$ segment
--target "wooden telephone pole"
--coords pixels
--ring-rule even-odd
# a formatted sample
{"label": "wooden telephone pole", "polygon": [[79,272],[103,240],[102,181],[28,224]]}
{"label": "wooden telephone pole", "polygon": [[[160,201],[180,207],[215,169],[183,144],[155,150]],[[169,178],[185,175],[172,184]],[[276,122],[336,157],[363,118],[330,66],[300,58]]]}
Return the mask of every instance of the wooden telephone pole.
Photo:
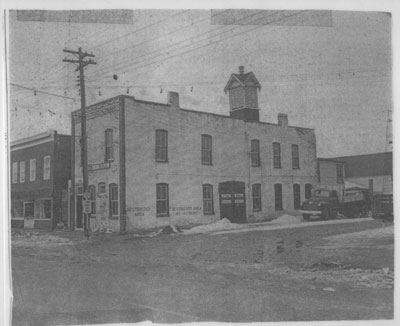
{"label": "wooden telephone pole", "polygon": [[[89,57],[95,57],[95,55],[84,52],[79,47],[78,51],[64,49],[63,52],[70,53],[78,57],[75,59],[70,59],[64,58],[63,61],[64,62],[74,63],[78,65],[75,71],[79,70],[80,76],[81,111],[81,160],[83,179],[83,189],[84,195],[88,190],[88,182],[87,159],[87,143],[86,120],[86,102],[85,95],[84,72],[84,67],[90,64],[97,64],[91,59],[85,61],[84,58]],[[89,238],[89,221],[88,214],[84,214],[84,233],[87,238]]]}

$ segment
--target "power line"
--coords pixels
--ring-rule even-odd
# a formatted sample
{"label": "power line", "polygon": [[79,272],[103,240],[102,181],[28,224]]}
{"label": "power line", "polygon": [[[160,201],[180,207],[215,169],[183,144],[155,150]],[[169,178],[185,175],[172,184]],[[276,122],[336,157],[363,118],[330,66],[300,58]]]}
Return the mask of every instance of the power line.
{"label": "power line", "polygon": [[[137,57],[135,58],[150,56],[155,53],[158,53],[160,50],[169,49],[173,46],[175,46],[188,41],[191,41],[191,44],[185,45],[181,47],[172,51],[174,51],[190,46],[197,44],[195,43],[203,42],[231,31],[240,29],[243,27],[242,26],[236,27],[221,32],[221,33],[205,38],[194,43],[193,39],[197,38],[203,35],[209,34],[222,29],[219,28],[199,34],[195,36],[187,38],[183,40],[179,41],[157,50]],[[119,69],[125,68],[124,63],[129,63],[128,67],[132,65],[132,63],[130,63],[130,59],[119,62],[117,65],[111,65],[103,67],[98,71],[95,72],[101,74],[106,72],[110,69],[115,70],[117,66],[122,66]],[[244,20],[259,14],[261,12],[257,12],[253,14],[245,17],[240,20]],[[161,56],[166,55],[162,53],[157,55],[153,58]],[[145,62],[147,59],[135,63],[138,64]],[[277,13],[271,14],[265,17],[269,17]],[[231,37],[225,38],[227,39]],[[194,50],[198,48],[192,49]],[[209,44],[210,45],[213,43]],[[97,80],[99,79],[94,79]]]}
{"label": "power line", "polygon": [[[162,61],[188,53],[205,47],[219,43],[225,40],[254,30],[265,26],[267,23],[266,23],[236,34],[214,41],[198,47],[173,55],[145,64],[128,68],[127,70],[136,69],[142,68]],[[269,21],[268,24],[284,19],[297,15],[303,12],[305,12],[305,10],[304,10],[291,15],[288,15],[282,18],[278,19],[274,21]],[[100,78],[93,79],[90,81],[96,81],[102,79],[101,76]]]}
{"label": "power line", "polygon": [[64,96],[52,93],[47,92],[45,91],[41,91],[34,88],[31,88],[16,84],[12,83],[10,83],[10,85],[21,88],[28,90],[34,91],[34,94],[38,93],[42,93],[48,95],[63,98],[70,99],[75,101],[77,99],[70,97]]}

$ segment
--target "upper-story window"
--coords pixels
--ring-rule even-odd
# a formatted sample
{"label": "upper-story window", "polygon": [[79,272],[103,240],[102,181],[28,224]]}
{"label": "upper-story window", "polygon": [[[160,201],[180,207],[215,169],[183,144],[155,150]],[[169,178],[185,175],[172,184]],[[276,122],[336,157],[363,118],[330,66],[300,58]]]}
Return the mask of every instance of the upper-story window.
{"label": "upper-story window", "polygon": [[202,164],[207,165],[211,165],[212,163],[212,136],[203,134],[201,137],[201,150]]}
{"label": "upper-story window", "polygon": [[343,179],[343,166],[342,164],[338,164],[336,165],[337,171],[337,183],[339,184],[343,184],[344,180]]}
{"label": "upper-story window", "polygon": [[25,181],[25,161],[21,161],[19,164],[20,174],[20,183],[24,183]]}
{"label": "upper-story window", "polygon": [[29,172],[30,170],[29,180],[31,181],[35,181],[36,179],[36,159],[30,159],[30,167]]}
{"label": "upper-story window", "polygon": [[18,183],[18,162],[13,162],[12,165],[12,183]]}
{"label": "upper-story window", "polygon": [[298,169],[300,168],[299,163],[299,149],[298,145],[294,144],[292,144],[292,168],[294,169]]}
{"label": "upper-story window", "polygon": [[114,156],[113,147],[113,130],[111,129],[106,129],[105,132],[105,161],[108,161],[113,160]]}
{"label": "upper-story window", "polygon": [[165,130],[156,130],[156,136],[155,149],[156,161],[159,162],[167,162],[168,160],[168,132]]}
{"label": "upper-story window", "polygon": [[280,143],[275,143],[277,142],[273,143],[273,167],[276,168],[281,168],[281,152]]}
{"label": "upper-story window", "polygon": [[43,175],[43,179],[46,180],[50,178],[50,156],[45,156],[44,159],[44,164]]}
{"label": "upper-story window", "polygon": [[252,140],[251,141],[251,165],[254,166],[260,166],[260,144],[258,139],[254,139]]}

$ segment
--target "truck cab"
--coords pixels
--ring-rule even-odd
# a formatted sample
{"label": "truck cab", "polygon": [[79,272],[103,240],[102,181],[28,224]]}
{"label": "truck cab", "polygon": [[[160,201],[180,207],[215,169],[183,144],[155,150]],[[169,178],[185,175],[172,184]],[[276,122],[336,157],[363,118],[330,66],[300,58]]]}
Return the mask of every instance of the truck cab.
{"label": "truck cab", "polygon": [[335,217],[340,208],[340,204],[338,196],[336,190],[319,189],[315,189],[312,194],[311,198],[310,198],[302,203],[300,212],[305,220],[309,220],[311,216],[318,216],[324,219],[329,219]]}

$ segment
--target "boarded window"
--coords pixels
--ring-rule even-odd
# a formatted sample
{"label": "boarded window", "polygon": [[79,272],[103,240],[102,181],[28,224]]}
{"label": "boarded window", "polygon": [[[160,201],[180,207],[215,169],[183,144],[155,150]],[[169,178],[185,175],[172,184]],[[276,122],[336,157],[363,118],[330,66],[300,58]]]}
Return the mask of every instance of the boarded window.
{"label": "boarded window", "polygon": [[273,164],[274,168],[281,168],[281,154],[280,143],[273,143]]}
{"label": "boarded window", "polygon": [[90,185],[89,188],[91,204],[91,214],[94,215],[96,214],[96,187],[94,185]]}
{"label": "boarded window", "polygon": [[305,199],[307,199],[311,198],[312,192],[312,185],[310,184],[305,184]]}
{"label": "boarded window", "polygon": [[168,184],[161,183],[156,185],[156,209],[157,217],[169,216],[169,195]]}
{"label": "boarded window", "polygon": [[44,180],[46,180],[50,178],[50,156],[45,156],[44,159],[43,177]]}
{"label": "boarded window", "polygon": [[36,159],[30,159],[30,175],[29,180],[31,181],[35,181],[36,177]]}
{"label": "boarded window", "polygon": [[300,168],[299,163],[299,149],[298,145],[292,144],[292,168],[294,169],[298,169]]}
{"label": "boarded window", "polygon": [[203,187],[203,213],[206,215],[214,214],[213,197],[213,186],[209,184],[204,184]]}
{"label": "boarded window", "polygon": [[213,164],[212,163],[212,137],[209,135],[202,135],[201,138],[201,150],[202,164],[209,165]]}
{"label": "boarded window", "polygon": [[293,184],[293,193],[294,205],[294,209],[296,210],[300,209],[301,200],[300,189],[300,185],[298,184]]}
{"label": "boarded window", "polygon": [[276,184],[274,185],[275,203],[275,209],[276,211],[280,211],[283,210],[282,195],[282,184]]}
{"label": "boarded window", "polygon": [[261,203],[261,184],[253,184],[252,187],[252,191],[253,207],[253,211],[261,211],[262,208]]}
{"label": "boarded window", "polygon": [[19,164],[20,174],[20,183],[24,183],[25,181],[25,161],[21,161]]}
{"label": "boarded window", "polygon": [[18,181],[18,162],[13,162],[12,165],[12,183],[17,183]]}
{"label": "boarded window", "polygon": [[115,216],[118,215],[118,185],[116,184],[110,184],[109,187],[109,191],[110,209],[110,214],[111,216]]}
{"label": "boarded window", "polygon": [[106,130],[105,131],[105,161],[108,161],[113,160],[114,156],[113,147],[113,131],[112,129],[108,129]]}
{"label": "boarded window", "polygon": [[253,139],[255,140],[251,140],[251,165],[254,166],[260,166],[260,144],[258,139]]}
{"label": "boarded window", "polygon": [[156,161],[159,162],[167,162],[168,160],[168,132],[165,130],[156,130],[156,140],[155,149]]}

